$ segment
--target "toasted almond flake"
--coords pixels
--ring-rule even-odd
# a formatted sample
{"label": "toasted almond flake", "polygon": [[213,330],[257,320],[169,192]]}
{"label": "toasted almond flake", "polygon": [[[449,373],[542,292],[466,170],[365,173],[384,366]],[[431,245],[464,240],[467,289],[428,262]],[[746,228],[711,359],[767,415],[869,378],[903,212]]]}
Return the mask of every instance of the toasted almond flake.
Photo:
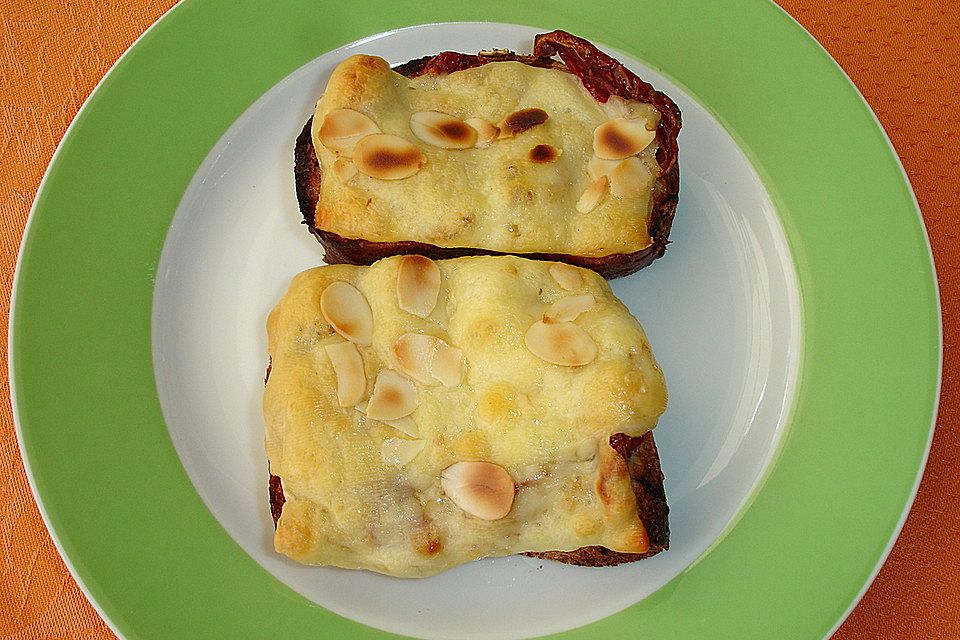
{"label": "toasted almond flake", "polygon": [[400,438],[388,438],[383,442],[381,450],[382,457],[385,462],[398,466],[403,466],[409,463],[418,456],[425,446],[425,440],[411,440]]}
{"label": "toasted almond flake", "polygon": [[433,347],[429,362],[429,370],[432,376],[445,387],[456,387],[461,384],[463,368],[463,362],[462,351],[450,345],[441,339],[437,339]]}
{"label": "toasted almond flake", "polygon": [[612,118],[621,117],[628,118],[635,112],[631,107],[631,102],[615,94],[611,94],[606,102],[603,106],[605,112]]}
{"label": "toasted almond flake", "polygon": [[538,144],[531,148],[528,153],[528,159],[535,164],[546,164],[554,162],[562,155],[562,150],[547,144]]}
{"label": "toasted almond flake", "polygon": [[333,172],[338,181],[344,184],[348,182],[358,173],[356,166],[352,161],[344,157],[338,157],[333,164]]}
{"label": "toasted almond flake", "polygon": [[511,138],[545,122],[549,116],[543,109],[535,108],[528,108],[519,110],[508,115],[497,125],[499,129],[498,139]]}
{"label": "toasted almond flake", "polygon": [[347,407],[354,406],[362,399],[366,389],[366,377],[362,357],[354,344],[350,342],[342,342],[325,346],[325,350],[332,364],[337,381],[337,393],[340,406]]}
{"label": "toasted almond flake", "polygon": [[599,158],[596,156],[592,156],[587,165],[587,173],[589,178],[593,181],[598,180],[602,177],[609,177],[620,163],[620,160],[610,160]]}
{"label": "toasted almond flake", "polygon": [[550,266],[549,271],[552,276],[560,287],[568,291],[572,291],[579,290],[583,285],[583,276],[578,268],[565,263],[556,263]]}
{"label": "toasted almond flake", "polygon": [[400,308],[419,317],[428,317],[436,305],[441,283],[441,274],[438,265],[428,258],[418,255],[408,255],[402,257],[398,267],[397,284],[397,297]]}
{"label": "toasted almond flake", "polygon": [[569,296],[556,300],[546,311],[543,316],[543,323],[572,322],[582,313],[593,309],[596,305],[596,300],[592,294],[587,293],[578,295]]}
{"label": "toasted almond flake", "polygon": [[629,120],[638,119],[646,119],[652,107],[646,103],[644,103],[634,100],[625,99],[615,94],[611,94],[603,108],[610,118],[624,118]]}
{"label": "toasted almond flake", "polygon": [[363,294],[352,285],[343,281],[335,281],[326,287],[320,296],[320,306],[322,315],[335,331],[351,342],[364,346],[368,346],[372,343],[373,323],[373,316],[369,305]]}
{"label": "toasted almond flake", "polygon": [[326,115],[319,130],[319,138],[322,144],[332,151],[346,157],[351,156],[357,143],[365,137],[374,134],[380,133],[380,129],[374,121],[367,116],[357,111],[350,109],[335,109]]}
{"label": "toasted almond flake", "polygon": [[647,130],[643,120],[632,120],[620,117],[609,120],[598,126],[594,132],[593,149],[595,154],[598,158],[615,160],[627,158],[640,152],[655,139],[655,132]]}
{"label": "toasted almond flake", "polygon": [[648,179],[648,173],[640,159],[636,157],[630,157],[620,162],[610,177],[610,192],[613,197],[620,198],[640,194]]}
{"label": "toasted almond flake", "polygon": [[459,386],[462,376],[462,354],[461,350],[451,346],[443,340],[434,336],[412,333],[407,333],[400,336],[393,346],[394,359],[399,370],[406,375],[419,383],[430,386],[441,384],[448,387]]}
{"label": "toasted almond flake", "polygon": [[436,111],[423,111],[413,113],[410,118],[410,128],[416,137],[428,144],[445,149],[465,149],[473,147],[477,141],[478,135],[477,131],[465,122],[448,114]]}
{"label": "toasted almond flake", "polygon": [[397,372],[386,368],[379,373],[374,384],[374,388],[367,406],[367,416],[373,419],[384,421],[395,420],[411,414],[416,408],[418,404],[417,393],[412,383]]}
{"label": "toasted almond flake", "polygon": [[539,358],[549,363],[564,366],[580,366],[590,363],[596,357],[597,351],[596,344],[587,332],[577,325],[571,322],[546,323],[542,321],[536,321],[525,334],[525,343],[529,351]]}
{"label": "toasted almond flake", "polygon": [[438,338],[430,335],[411,333],[405,333],[399,337],[393,346],[393,356],[399,371],[418,382],[425,385],[435,385],[439,384],[429,370],[431,360]]}
{"label": "toasted almond flake", "polygon": [[[417,423],[409,416],[405,416],[394,420],[383,420],[379,421],[393,427],[403,433],[413,438],[419,437],[420,433]],[[364,401],[355,405],[354,408],[368,418],[367,413],[368,402]]]}
{"label": "toasted almond flake", "polygon": [[397,180],[407,178],[417,173],[425,162],[425,158],[420,150],[410,142],[398,136],[390,134],[373,134],[362,138],[355,146],[353,156],[357,169],[363,174],[374,178],[386,180]]}
{"label": "toasted almond flake", "polygon": [[409,415],[395,420],[388,420],[384,422],[405,434],[413,438],[419,437],[420,433],[417,423]]}
{"label": "toasted almond flake", "polygon": [[500,132],[500,130],[498,126],[482,118],[469,118],[464,121],[478,133],[475,147],[488,147],[496,140]]}
{"label": "toasted almond flake", "polygon": [[608,100],[602,107],[604,111],[610,119],[621,117],[630,120],[640,120],[648,130],[655,131],[659,122],[660,114],[652,104],[622,98],[614,94]]}
{"label": "toasted almond flake", "polygon": [[441,471],[441,488],[459,508],[471,516],[490,521],[498,520],[506,516],[511,510],[515,494],[515,484],[509,473],[502,467],[493,463],[482,461],[460,461]]}
{"label": "toasted almond flake", "polygon": [[591,182],[578,200],[575,206],[576,210],[581,213],[588,213],[594,209],[599,203],[603,197],[606,191],[608,183],[608,177],[603,176]]}

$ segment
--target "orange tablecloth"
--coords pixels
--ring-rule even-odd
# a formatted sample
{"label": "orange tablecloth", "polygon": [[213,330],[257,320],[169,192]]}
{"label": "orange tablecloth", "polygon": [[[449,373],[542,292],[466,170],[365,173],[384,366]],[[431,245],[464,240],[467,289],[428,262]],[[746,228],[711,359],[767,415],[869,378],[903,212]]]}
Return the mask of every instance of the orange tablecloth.
{"label": "orange tablecloth", "polygon": [[[779,3],[824,45],[865,95],[894,143],[915,189],[930,236],[939,276],[943,307],[945,354],[942,398],[937,430],[925,477],[900,538],[872,587],[835,637],[843,640],[887,638],[960,638],[960,514],[960,400],[957,377],[960,366],[952,349],[960,331],[960,247],[957,243],[957,204],[960,199],[960,70],[960,11],[948,0],[783,0]],[[170,0],[62,0],[58,2],[4,0],[0,5],[0,83],[3,95],[0,130],[0,344],[7,345],[6,327],[15,259],[30,205],[53,151],[83,101],[120,54],[174,2]],[[0,486],[0,638],[109,638],[113,637],[67,572],[41,520],[29,488],[17,447],[8,390],[6,350],[0,354],[0,470],[4,479]]]}

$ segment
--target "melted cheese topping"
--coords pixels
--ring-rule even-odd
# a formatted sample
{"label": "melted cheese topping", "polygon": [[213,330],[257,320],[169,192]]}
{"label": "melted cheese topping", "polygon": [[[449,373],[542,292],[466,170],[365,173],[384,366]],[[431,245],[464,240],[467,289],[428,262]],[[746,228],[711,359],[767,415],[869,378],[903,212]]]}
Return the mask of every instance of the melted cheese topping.
{"label": "melted cheese topping", "polygon": [[[337,66],[315,111],[313,137],[323,175],[314,226],[346,237],[385,242],[413,240],[445,247],[474,247],[513,253],[542,252],[597,256],[638,251],[651,244],[647,226],[653,184],[659,173],[655,142],[640,154],[644,169],[635,193],[621,197],[606,196],[588,213],[577,212],[576,203],[590,182],[586,166],[593,153],[593,131],[599,124],[622,114],[622,102],[597,103],[574,75],[560,70],[537,68],[517,62],[497,62],[450,74],[409,79],[391,70],[384,60],[369,56],[353,56]],[[320,142],[318,131],[327,114],[338,108],[354,109],[370,117],[384,133],[397,135],[417,146],[427,160],[418,173],[402,180],[381,180],[360,174],[343,183],[334,176],[333,165],[338,156]],[[481,118],[496,124],[510,114],[524,108],[541,108],[550,119],[512,138],[496,140],[489,147],[458,150],[443,149],[421,142],[410,130],[410,115],[420,111],[439,111],[460,119]],[[648,104],[629,102],[635,116],[645,120],[649,129],[655,129],[660,114]],[[537,145],[549,145],[561,153],[554,161],[538,162]]]}
{"label": "melted cheese topping", "polygon": [[[286,500],[275,535],[275,549],[299,562],[365,569],[402,577],[427,576],[484,556],[502,556],[528,551],[573,550],[586,545],[600,545],[622,552],[644,552],[649,545],[623,459],[607,444],[611,433],[641,434],[653,428],[667,403],[664,381],[641,326],[611,292],[606,282],[592,271],[582,270],[583,286],[575,292],[562,289],[548,271],[552,263],[509,257],[467,257],[440,261],[441,285],[437,306],[426,319],[399,309],[396,290],[399,257],[387,258],[369,267],[338,265],[320,267],[299,274],[269,317],[267,329],[272,367],[264,397],[267,454],[272,474],[280,476]],[[419,404],[411,415],[424,446],[406,465],[384,453],[384,444],[398,438],[412,438],[391,425],[370,419],[357,408],[338,406],[336,377],[324,346],[344,341],[325,320],[317,303],[324,289],[337,280],[354,285],[368,300],[374,318],[372,346],[359,347],[366,373],[368,398],[379,370],[396,367],[392,347],[400,336],[411,331],[436,336],[463,352],[463,382],[457,387],[415,385]],[[553,366],[534,356],[524,345],[524,334],[556,299],[583,293],[593,294],[597,304],[575,319],[597,344],[598,354],[591,363],[577,367]],[[506,517],[492,522],[465,514],[441,489],[440,473],[456,461],[484,460],[504,467],[516,483],[514,504]]]}

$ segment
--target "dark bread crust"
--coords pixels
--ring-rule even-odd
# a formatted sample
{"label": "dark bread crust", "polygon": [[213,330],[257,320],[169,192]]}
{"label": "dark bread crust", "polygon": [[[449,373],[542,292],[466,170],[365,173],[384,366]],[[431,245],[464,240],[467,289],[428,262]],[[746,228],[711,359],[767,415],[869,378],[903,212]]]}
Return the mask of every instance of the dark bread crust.
{"label": "dark bread crust", "polygon": [[[602,546],[589,546],[570,551],[531,552],[524,555],[584,566],[610,566],[637,561],[654,555],[669,548],[668,508],[663,487],[664,479],[652,431],[638,437],[616,434],[610,437],[610,445],[626,460],[633,490],[637,500],[638,515],[646,530],[650,545],[648,551],[641,553],[625,553],[612,551]],[[280,477],[271,474],[269,480],[269,495],[271,512],[275,526],[280,517],[285,500]]]}
{"label": "dark bread crust", "polygon": [[[559,53],[565,63],[558,62],[547,55],[524,56],[502,50],[472,55],[449,52],[417,59],[397,66],[394,70],[410,78],[426,74],[450,73],[484,64],[506,61],[517,61],[534,66],[574,72],[569,66],[589,64],[593,55],[603,67],[600,78],[585,79],[581,73],[577,73],[594,96],[604,103],[611,93],[652,103],[662,114],[657,136],[660,147],[657,158],[665,172],[655,181],[647,226],[652,241],[649,246],[636,252],[611,254],[596,257],[557,253],[514,253],[529,259],[560,261],[593,270],[608,279],[629,275],[650,264],[665,253],[678,199],[679,187],[679,167],[676,161],[676,138],[680,128],[680,112],[674,103],[663,94],[655,91],[619,63],[598,51],[586,41],[562,32],[538,35],[534,52]],[[443,247],[415,241],[379,242],[341,236],[314,226],[320,187],[321,172],[311,136],[312,117],[296,140],[294,170],[297,198],[304,222],[325,248],[327,263],[367,265],[392,255],[416,253],[435,259],[442,259],[474,255],[501,255],[505,253],[474,247]]]}

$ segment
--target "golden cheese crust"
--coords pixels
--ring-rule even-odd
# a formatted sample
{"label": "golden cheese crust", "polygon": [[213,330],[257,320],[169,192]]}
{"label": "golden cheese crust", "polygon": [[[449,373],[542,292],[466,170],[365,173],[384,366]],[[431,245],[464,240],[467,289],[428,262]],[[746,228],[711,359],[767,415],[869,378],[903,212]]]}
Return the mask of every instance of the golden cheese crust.
{"label": "golden cheese crust", "polygon": [[[660,465],[659,455],[652,430],[638,437],[615,434],[611,439],[611,445],[626,461],[637,503],[638,516],[643,524],[650,544],[646,551],[635,553],[616,552],[599,545],[592,545],[569,551],[524,552],[525,555],[581,566],[611,566],[638,561],[657,554],[669,548],[669,526],[668,517],[669,509],[663,487],[664,478]],[[281,480],[278,476],[269,475],[269,499],[272,518],[276,528],[285,500]]]}
{"label": "golden cheese crust", "polygon": [[[328,262],[366,264],[391,254],[416,252],[435,258],[505,253],[565,261],[592,269],[609,278],[639,270],[664,253],[676,205],[680,174],[675,160],[662,172],[658,163],[659,137],[623,162],[597,158],[595,133],[612,120],[640,122],[650,131],[657,130],[661,112],[651,104],[612,96],[605,103],[595,100],[577,77],[549,59],[497,54],[495,62],[447,73],[422,73],[436,59],[418,60],[392,71],[382,59],[356,55],[343,62],[334,72],[313,117],[296,143],[295,168],[298,198],[305,221],[327,250]],[[402,138],[420,153],[419,167],[403,179],[383,179],[364,171],[364,163],[337,145],[324,144],[321,128],[345,109],[367,115],[379,131]],[[502,128],[514,113],[541,109],[548,118],[520,133],[463,148],[441,148],[418,136],[415,119],[425,112],[444,114],[459,122],[496,124]],[[671,117],[679,130],[679,113],[671,102]],[[599,200],[585,198],[590,189],[599,189]],[[614,174],[613,165],[627,164]]]}
{"label": "golden cheese crust", "polygon": [[[666,512],[655,448],[648,434],[665,408],[667,390],[641,327],[595,273],[580,269],[558,273],[553,264],[512,257],[477,257],[442,261],[410,280],[405,274],[410,256],[397,256],[368,267],[323,266],[300,274],[270,316],[268,326],[271,366],[264,398],[267,455],[270,466],[277,550],[300,562],[366,569],[404,577],[425,577],[477,558],[527,552],[574,551],[604,555],[599,546],[635,559],[666,548]],[[490,518],[474,494],[451,481],[451,468],[486,461],[504,470],[513,483],[505,514]],[[538,343],[533,326],[565,326],[593,349],[584,363],[571,364],[553,342]],[[418,363],[416,346],[425,340],[455,354],[453,369],[425,369]],[[345,370],[337,354],[356,350],[362,362],[361,393],[344,402]],[[388,375],[396,377],[391,401],[410,393],[404,415],[381,413]],[[405,282],[437,282],[434,296],[403,296]],[[369,308],[358,316],[347,308]]]}
{"label": "golden cheese crust", "polygon": [[[593,130],[615,115],[591,97],[576,77],[564,71],[539,68],[512,61],[484,65],[446,75],[408,78],[391,70],[382,58],[357,54],[342,62],[334,71],[314,114],[313,141],[323,175],[314,226],[346,237],[388,242],[414,239],[444,247],[478,247],[494,251],[527,253],[552,251],[593,257],[640,250],[652,243],[646,225],[653,183],[658,174],[655,142],[643,150],[643,173],[635,190],[621,198],[607,197],[593,210],[580,214],[575,205],[591,180],[586,167],[593,154]],[[426,158],[421,170],[405,179],[384,180],[359,173],[344,184],[333,175],[333,164],[341,155],[324,146],[318,134],[321,123],[336,109],[351,109],[369,116],[384,133],[398,135],[415,145]],[[482,148],[446,149],[422,142],[410,131],[411,114],[430,111],[448,114],[462,121],[476,117],[495,124],[524,109],[542,109],[549,118],[524,132]],[[536,162],[529,155],[541,144],[563,152],[551,162]],[[660,115],[652,106],[637,103],[650,130],[654,130]]]}

